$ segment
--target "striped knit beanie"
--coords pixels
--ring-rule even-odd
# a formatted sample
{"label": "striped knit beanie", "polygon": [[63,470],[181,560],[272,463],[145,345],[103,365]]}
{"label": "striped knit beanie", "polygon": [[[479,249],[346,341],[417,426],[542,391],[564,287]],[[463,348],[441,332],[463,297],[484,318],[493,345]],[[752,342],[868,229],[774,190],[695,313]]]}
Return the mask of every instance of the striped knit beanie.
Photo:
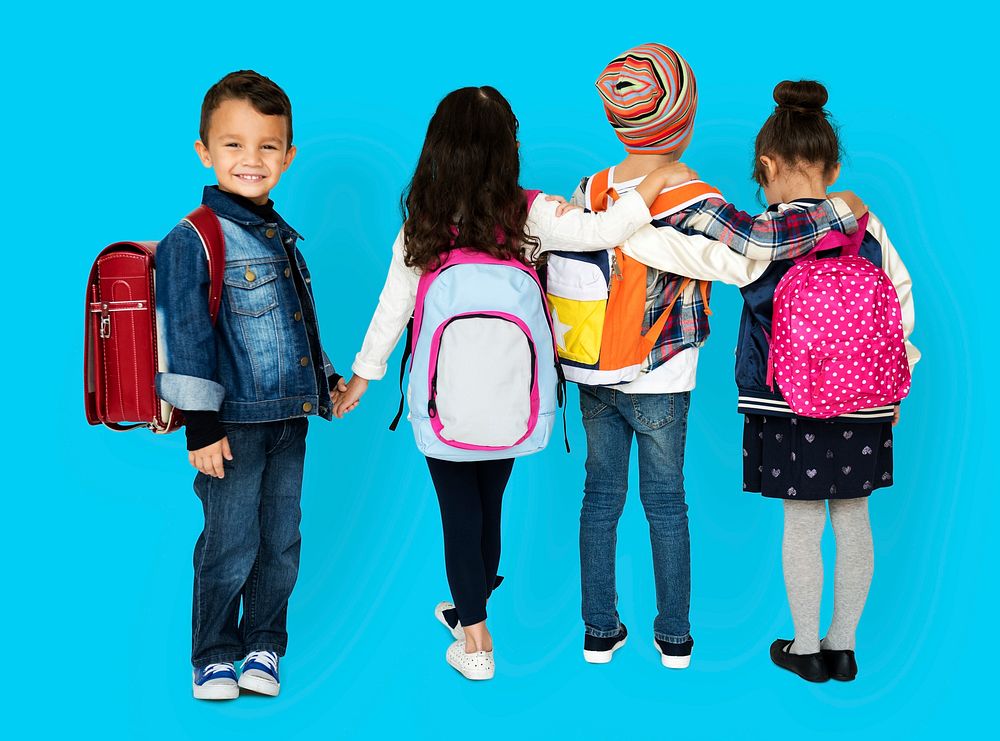
{"label": "striped knit beanie", "polygon": [[614,59],[603,71],[596,82],[608,119],[628,152],[643,154],[664,154],[676,150],[692,128],[697,105],[697,92],[694,74],[687,62],[674,50],[661,44],[649,43],[632,48]]}

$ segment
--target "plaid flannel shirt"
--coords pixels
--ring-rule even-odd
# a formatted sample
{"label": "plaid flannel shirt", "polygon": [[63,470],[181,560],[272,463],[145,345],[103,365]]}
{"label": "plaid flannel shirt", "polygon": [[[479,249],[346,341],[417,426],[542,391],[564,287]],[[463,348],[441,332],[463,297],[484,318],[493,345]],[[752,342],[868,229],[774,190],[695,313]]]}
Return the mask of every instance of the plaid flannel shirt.
{"label": "plaid flannel shirt", "polygon": [[[687,234],[700,234],[725,244],[734,251],[750,259],[769,261],[792,259],[808,253],[820,238],[832,229],[852,233],[857,227],[857,221],[846,205],[839,209],[833,200],[825,200],[806,210],[787,210],[781,213],[767,212],[755,218],[721,199],[714,198],[702,201],[673,214],[654,214],[650,224],[658,228],[673,228]],[[646,361],[646,370],[653,370],[684,349],[701,346],[710,334],[708,298],[712,284],[694,280],[685,291],[685,295],[676,301],[659,339]],[[649,269],[648,274],[644,331],[653,325],[680,290],[684,277]],[[572,202],[586,207],[584,195],[588,178],[583,178]],[[618,188],[619,195],[628,190]]]}

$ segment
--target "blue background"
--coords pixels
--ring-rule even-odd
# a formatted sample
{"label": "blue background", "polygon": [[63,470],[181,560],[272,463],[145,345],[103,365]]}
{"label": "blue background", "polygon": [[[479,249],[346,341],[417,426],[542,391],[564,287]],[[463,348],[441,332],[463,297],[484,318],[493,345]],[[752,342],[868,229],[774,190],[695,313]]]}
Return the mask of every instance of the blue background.
{"label": "blue background", "polygon": [[[987,457],[997,441],[996,393],[986,367],[996,341],[991,193],[995,166],[995,66],[985,7],[952,3],[930,15],[898,4],[848,3],[787,7],[720,3],[652,6],[435,5],[173,4],[6,10],[3,175],[7,208],[3,387],[5,471],[2,628],[5,723],[17,735],[169,738],[260,733],[272,738],[386,735],[454,737],[625,736],[921,737],[984,728],[994,683],[997,485]],[[809,685],[771,666],[766,647],[791,629],[780,564],[781,505],[740,493],[740,429],[730,368],[740,305],[735,289],[716,287],[713,328],[692,402],[686,467],[693,547],[693,664],[685,673],[661,669],[651,638],[654,600],[647,530],[637,495],[630,496],[619,537],[620,610],[634,637],[610,666],[586,666],[581,660],[577,536],[585,444],[577,414],[570,413],[571,456],[558,448],[518,463],[507,495],[502,570],[508,579],[490,606],[499,667],[493,683],[467,683],[443,662],[449,638],[432,617],[433,604],[447,597],[438,511],[427,472],[407,430],[386,432],[397,401],[393,370],[345,421],[312,424],[305,482],[302,569],[292,601],[282,697],[209,704],[191,700],[189,665],[191,553],[202,520],[181,435],[116,434],[84,424],[80,377],[84,284],[92,258],[109,241],[158,238],[195,204],[210,177],[193,154],[201,97],[210,85],[233,68],[256,68],[284,86],[293,101],[298,158],[273,195],[280,211],[301,233],[315,281],[326,347],[342,370],[357,351],[381,286],[398,222],[398,197],[415,163],[428,119],[441,96],[464,84],[494,84],[508,96],[521,122],[524,185],[569,194],[579,177],[620,159],[620,147],[603,117],[593,82],[607,60],[647,39],[672,44],[688,58],[699,80],[700,110],[686,162],[747,210],[759,209],[748,177],[753,136],[771,109],[771,87],[784,78],[825,81],[848,154],[838,187],[855,189],[882,219],[913,275],[918,318],[914,341],[925,352],[897,432],[896,486],[871,498],[877,566],[858,641],[861,676],[852,684]]]}

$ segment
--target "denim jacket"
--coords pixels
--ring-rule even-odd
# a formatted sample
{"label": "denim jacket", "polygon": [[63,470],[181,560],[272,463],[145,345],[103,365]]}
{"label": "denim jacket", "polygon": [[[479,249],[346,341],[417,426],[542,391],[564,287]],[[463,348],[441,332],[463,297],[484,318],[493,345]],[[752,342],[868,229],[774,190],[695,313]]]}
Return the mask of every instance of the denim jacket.
{"label": "denim jacket", "polygon": [[[213,187],[205,187],[203,201],[219,218],[225,239],[226,260],[221,305],[214,328],[208,309],[209,274],[204,249],[196,232],[182,221],[158,244],[156,252],[156,298],[161,352],[165,353],[167,372],[157,374],[157,390],[161,397],[181,410],[215,410],[222,422],[267,422],[316,414],[331,419],[328,379],[334,370],[321,346],[309,272],[295,242],[302,237],[280,218],[270,224]],[[301,301],[296,282],[305,287]]]}

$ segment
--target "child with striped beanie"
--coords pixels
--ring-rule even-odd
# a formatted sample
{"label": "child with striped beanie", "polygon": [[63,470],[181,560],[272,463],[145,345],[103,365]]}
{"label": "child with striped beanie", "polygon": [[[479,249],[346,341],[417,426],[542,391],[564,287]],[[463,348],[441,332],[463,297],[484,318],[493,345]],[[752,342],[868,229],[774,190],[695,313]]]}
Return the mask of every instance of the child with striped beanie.
{"label": "child with striped beanie", "polygon": [[694,73],[685,59],[672,49],[661,44],[649,43],[631,49],[610,62],[596,82],[608,119],[628,152],[643,154],[667,154],[684,148],[689,140],[693,127],[697,103],[697,87]]}
{"label": "child with striped beanie", "polygon": [[[689,621],[690,587],[690,546],[682,469],[690,394],[695,385],[699,349],[709,336],[708,305],[710,283],[656,270],[631,255],[631,238],[614,255],[615,279],[628,274],[630,259],[646,272],[646,280],[629,283],[647,286],[643,330],[648,334],[655,325],[659,334],[637,377],[627,382],[597,375],[577,379],[588,450],[580,532],[583,619],[585,624],[584,659],[590,663],[606,663],[625,642],[626,631],[618,616],[615,582],[615,556],[618,522],[626,497],[629,453],[633,437],[637,439],[640,496],[650,527],[658,615],[653,622],[654,643],[664,667],[687,668],[693,647]],[[573,196],[573,204],[598,212],[637,187],[655,168],[678,160],[691,139],[697,105],[697,86],[692,68],[678,52],[662,44],[650,43],[632,48],[611,61],[595,82],[609,121],[628,153],[622,162],[584,179]],[[651,207],[652,225],[641,230],[666,247],[698,248],[711,238],[752,259],[772,261],[807,253],[830,229],[854,232],[865,206],[852,194],[834,194],[809,209],[757,220],[726,202],[717,190],[698,180],[665,189]],[[555,322],[566,331],[559,353],[568,379],[577,371],[565,340],[581,333],[572,316],[558,312],[550,277],[549,293]],[[615,329],[605,323],[603,333],[614,336]],[[550,255],[550,272],[558,254]]]}

